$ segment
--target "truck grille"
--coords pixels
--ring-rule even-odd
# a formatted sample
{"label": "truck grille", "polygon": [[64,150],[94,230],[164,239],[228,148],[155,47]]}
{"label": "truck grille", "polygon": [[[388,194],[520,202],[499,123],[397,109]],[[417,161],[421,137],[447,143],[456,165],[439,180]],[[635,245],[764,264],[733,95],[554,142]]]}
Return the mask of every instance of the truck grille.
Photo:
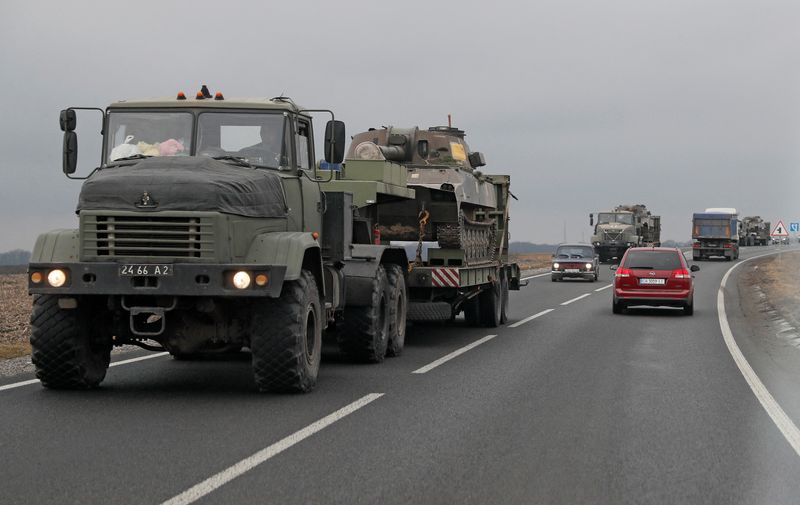
{"label": "truck grille", "polygon": [[86,256],[109,257],[162,257],[185,258],[210,258],[214,256],[214,232],[213,221],[210,217],[118,216],[89,215],[82,218],[83,241],[83,252]]}

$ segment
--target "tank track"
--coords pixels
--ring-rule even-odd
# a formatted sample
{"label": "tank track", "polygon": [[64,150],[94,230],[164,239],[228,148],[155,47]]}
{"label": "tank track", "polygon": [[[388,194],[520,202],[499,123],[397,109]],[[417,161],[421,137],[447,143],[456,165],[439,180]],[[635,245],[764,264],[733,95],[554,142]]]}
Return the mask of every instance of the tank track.
{"label": "tank track", "polygon": [[493,261],[495,254],[495,220],[485,221],[472,221],[460,214],[458,224],[449,223],[437,225],[437,239],[440,247],[448,249],[461,249],[465,251],[465,260],[467,264],[472,264]]}

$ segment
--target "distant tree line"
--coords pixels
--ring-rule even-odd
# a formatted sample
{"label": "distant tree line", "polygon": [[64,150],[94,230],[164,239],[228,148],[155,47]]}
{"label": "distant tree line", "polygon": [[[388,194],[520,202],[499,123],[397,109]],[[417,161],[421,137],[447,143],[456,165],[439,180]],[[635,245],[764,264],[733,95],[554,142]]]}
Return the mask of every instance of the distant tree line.
{"label": "distant tree line", "polygon": [[31,252],[29,251],[18,249],[16,249],[11,251],[0,253],[0,265],[7,266],[26,265],[30,262]]}

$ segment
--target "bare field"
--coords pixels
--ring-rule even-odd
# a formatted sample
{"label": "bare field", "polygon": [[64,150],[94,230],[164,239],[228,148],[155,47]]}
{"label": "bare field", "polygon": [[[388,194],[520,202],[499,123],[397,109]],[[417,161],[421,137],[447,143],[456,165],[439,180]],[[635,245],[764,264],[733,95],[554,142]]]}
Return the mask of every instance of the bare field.
{"label": "bare field", "polygon": [[527,253],[525,254],[513,254],[509,255],[509,259],[511,262],[515,262],[519,264],[521,270],[531,270],[550,267],[551,263],[551,253]]}
{"label": "bare field", "polygon": [[800,325],[800,291],[798,287],[800,283],[800,253],[774,255],[759,262],[759,270],[750,271],[746,276],[747,281],[752,285],[760,285],[772,305],[776,307],[784,318],[792,322],[795,326]]}
{"label": "bare field", "polygon": [[30,346],[28,341],[30,332],[29,320],[32,306],[32,298],[27,293],[27,278],[25,274],[0,275],[0,359],[22,356],[30,353]]}

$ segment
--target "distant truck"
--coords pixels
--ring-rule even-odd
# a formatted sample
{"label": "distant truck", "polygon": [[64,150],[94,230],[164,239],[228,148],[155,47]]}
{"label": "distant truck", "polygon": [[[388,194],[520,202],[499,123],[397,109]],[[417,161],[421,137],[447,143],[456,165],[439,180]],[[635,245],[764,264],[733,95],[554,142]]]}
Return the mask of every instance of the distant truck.
{"label": "distant truck", "polygon": [[594,233],[592,237],[592,243],[602,262],[621,258],[628,248],[638,246],[660,246],[660,216],[655,216],[642,204],[634,205],[619,205],[611,211],[598,212],[596,225],[593,214],[590,214],[590,226],[594,226]]}
{"label": "distant truck", "polygon": [[739,258],[739,226],[738,213],[735,208],[708,208],[703,212],[693,214],[693,226],[692,230],[693,248],[693,260],[696,261],[708,259],[712,257],[724,257],[728,262]]}
{"label": "distant truck", "polygon": [[740,238],[740,245],[747,246],[767,246],[770,242],[770,236],[771,222],[765,222],[760,216],[749,216],[742,219]]}

